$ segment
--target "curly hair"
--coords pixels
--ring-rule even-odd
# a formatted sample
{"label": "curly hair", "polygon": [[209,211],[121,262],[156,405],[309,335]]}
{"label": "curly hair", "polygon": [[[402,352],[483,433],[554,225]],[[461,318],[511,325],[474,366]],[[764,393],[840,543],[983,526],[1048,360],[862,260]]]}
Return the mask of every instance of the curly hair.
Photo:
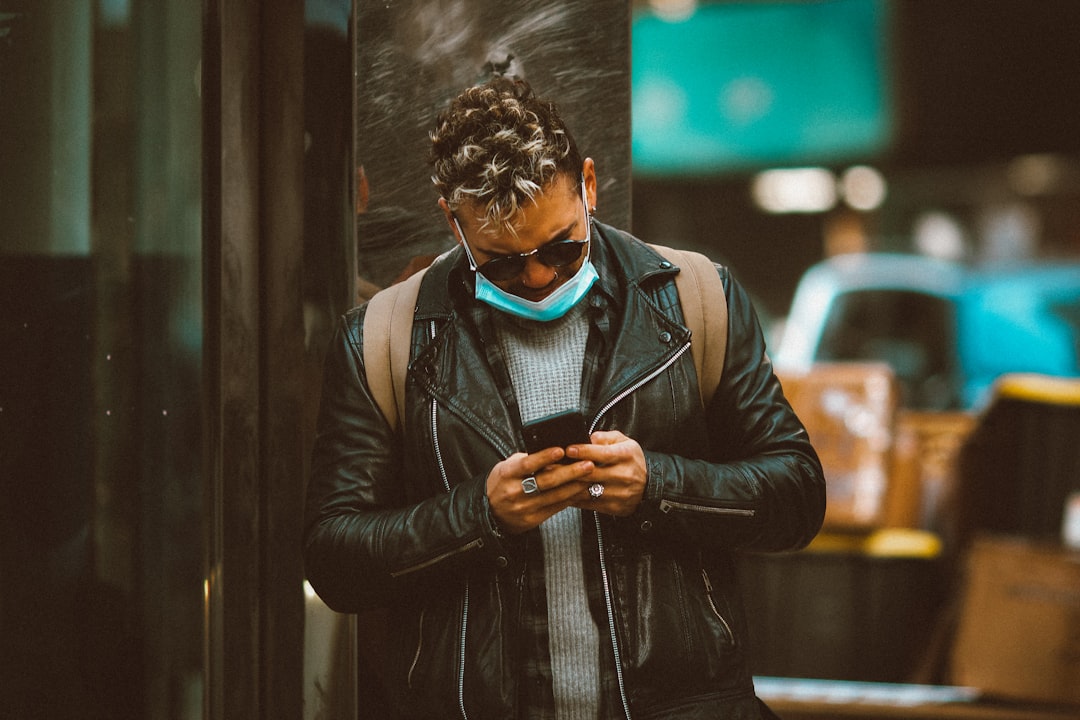
{"label": "curly hair", "polygon": [[483,206],[483,228],[501,226],[512,232],[515,215],[551,182],[565,172],[575,179],[581,174],[582,160],[574,140],[554,104],[537,98],[524,80],[499,76],[483,84],[466,89],[438,117],[432,133],[431,162],[434,168],[433,183],[453,211],[465,203]]}

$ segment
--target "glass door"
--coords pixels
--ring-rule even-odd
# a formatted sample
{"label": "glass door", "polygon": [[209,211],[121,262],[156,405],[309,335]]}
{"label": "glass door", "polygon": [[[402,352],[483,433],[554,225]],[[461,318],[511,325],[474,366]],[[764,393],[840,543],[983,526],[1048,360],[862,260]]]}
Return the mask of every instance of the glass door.
{"label": "glass door", "polygon": [[201,11],[199,6],[154,0],[104,0],[94,3],[1,0],[0,7],[0,615],[2,703],[13,718],[202,718],[204,571],[201,458],[202,301],[201,296]]}

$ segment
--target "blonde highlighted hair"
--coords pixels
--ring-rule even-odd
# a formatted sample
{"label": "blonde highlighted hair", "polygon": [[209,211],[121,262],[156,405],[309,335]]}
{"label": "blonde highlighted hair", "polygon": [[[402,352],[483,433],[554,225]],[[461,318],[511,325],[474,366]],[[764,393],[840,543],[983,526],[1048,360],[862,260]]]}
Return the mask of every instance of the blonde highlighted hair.
{"label": "blonde highlighted hair", "polygon": [[432,133],[431,162],[434,169],[432,181],[453,212],[463,205],[472,205],[482,210],[482,226],[487,228],[502,227],[514,233],[513,222],[519,210],[528,204],[556,178],[566,174],[576,181],[582,172],[582,159],[571,135],[554,104],[537,98],[524,80],[498,76],[484,84],[465,89],[438,117]]}

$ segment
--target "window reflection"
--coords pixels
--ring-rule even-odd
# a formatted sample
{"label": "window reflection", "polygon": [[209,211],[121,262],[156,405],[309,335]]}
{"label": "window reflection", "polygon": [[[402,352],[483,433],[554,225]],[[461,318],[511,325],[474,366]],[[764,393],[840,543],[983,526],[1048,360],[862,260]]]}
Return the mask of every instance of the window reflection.
{"label": "window reflection", "polygon": [[85,718],[193,718],[202,716],[202,548],[200,454],[201,255],[199,62],[201,10],[192,6],[158,0],[81,3],[39,0],[0,3],[0,247],[0,571],[0,633],[5,647],[0,664],[5,709],[12,717]]}

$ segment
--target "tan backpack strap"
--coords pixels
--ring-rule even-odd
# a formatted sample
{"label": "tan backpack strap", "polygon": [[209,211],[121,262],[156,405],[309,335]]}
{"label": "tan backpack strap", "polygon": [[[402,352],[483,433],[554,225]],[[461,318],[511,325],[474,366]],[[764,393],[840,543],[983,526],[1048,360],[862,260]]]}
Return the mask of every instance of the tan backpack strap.
{"label": "tan backpack strap", "polygon": [[405,384],[411,348],[411,333],[417,298],[424,271],[419,271],[405,280],[380,291],[369,300],[364,319],[363,352],[367,382],[376,402],[390,426],[396,430],[404,416]]}
{"label": "tan backpack strap", "polygon": [[675,280],[685,321],[691,332],[691,351],[697,375],[702,404],[706,405],[719,384],[726,352],[728,323],[727,304],[722,282],[712,261],[703,254],[656,245],[651,245],[654,249],[681,270]]}

